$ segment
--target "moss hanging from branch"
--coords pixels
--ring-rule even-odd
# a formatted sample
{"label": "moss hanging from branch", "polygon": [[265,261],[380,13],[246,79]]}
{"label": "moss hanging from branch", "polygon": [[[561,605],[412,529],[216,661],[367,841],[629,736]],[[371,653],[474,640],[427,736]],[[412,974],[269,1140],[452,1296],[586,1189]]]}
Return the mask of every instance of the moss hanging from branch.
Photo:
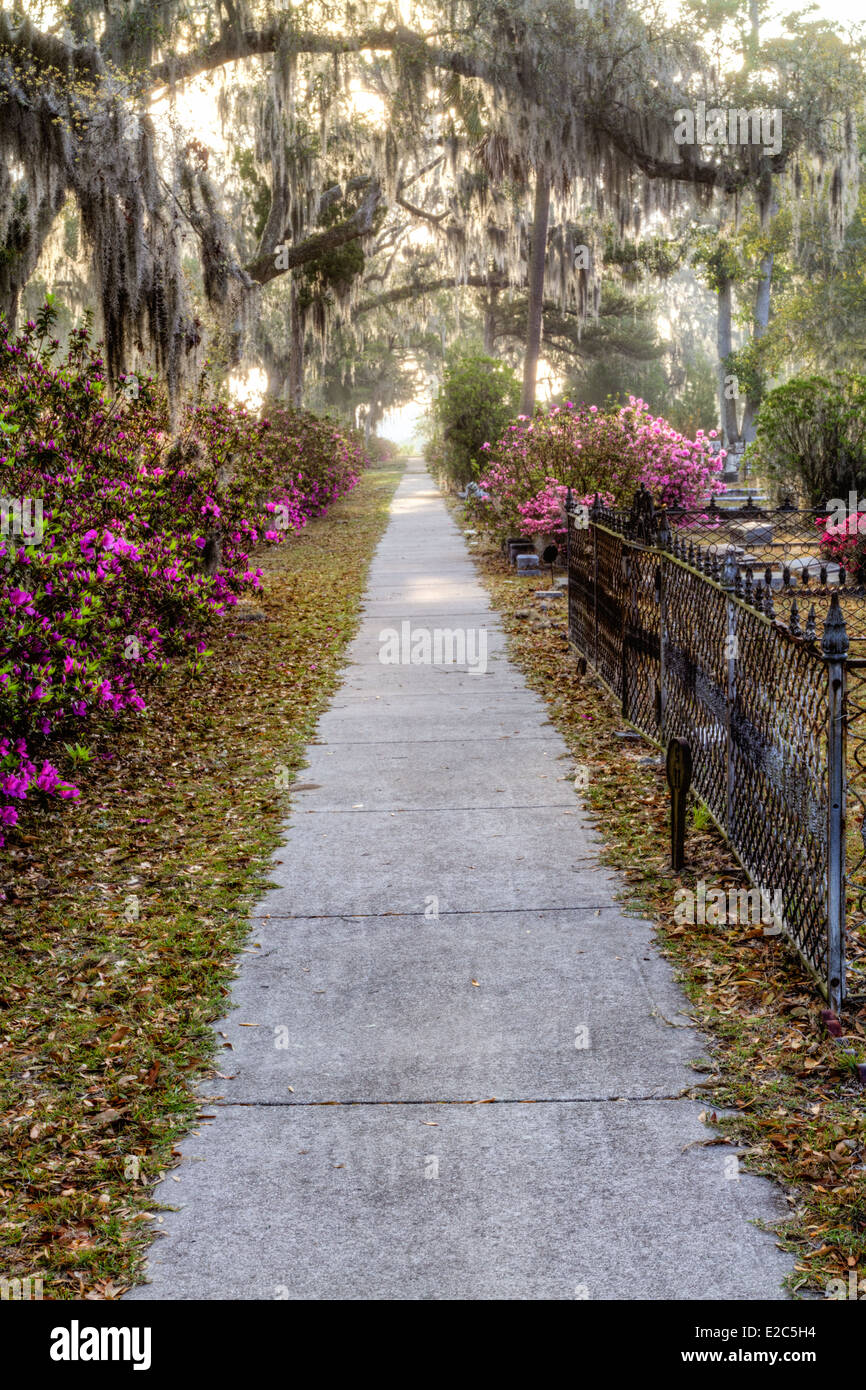
{"label": "moss hanging from branch", "polygon": [[[603,249],[589,230],[580,244],[577,229],[608,221],[620,238],[634,236],[681,205],[751,191],[763,209],[771,207],[774,181],[790,179],[812,199],[826,200],[837,237],[856,203],[856,135],[852,120],[802,105],[784,150],[771,157],[754,147],[722,152],[674,140],[674,111],[713,95],[715,80],[699,47],[622,0],[596,0],[585,10],[566,0],[487,0],[443,6],[434,31],[409,2],[404,21],[385,0],[345,8],[315,3],[277,13],[261,0],[223,0],[199,14],[165,0],[106,8],[92,0],[72,5],[73,42],[0,14],[0,294],[12,306],[68,191],[77,199],[102,302],[110,364],[123,365],[130,343],[151,351],[175,385],[200,335],[184,286],[180,255],[191,228],[200,242],[205,292],[239,336],[255,285],[372,234],[382,203],[399,206],[431,227],[442,271],[460,285],[495,274],[514,288],[525,283],[529,242],[525,193],[540,170],[554,190],[543,293],[582,319],[597,313]],[[181,147],[161,169],[146,104],[155,91],[243,59],[243,78],[222,95],[227,113],[249,99],[254,111],[256,165],[271,197],[257,252],[243,270],[216,186]],[[381,130],[358,126],[352,139],[346,106],[351,79],[361,77],[381,99],[386,113]],[[366,187],[355,210],[340,224],[322,227],[326,190],[361,174]],[[321,312],[346,311],[358,289],[354,283]],[[275,249],[286,242],[290,249],[283,266],[275,266]],[[111,64],[129,64],[128,78]]]}
{"label": "moss hanging from branch", "polygon": [[80,212],[82,229],[91,253],[101,306],[109,372],[118,375],[127,365],[130,343],[150,349],[173,391],[178,387],[187,357],[199,338],[181,270],[181,221],[166,197],[155,154],[155,133],[148,115],[135,107],[94,48],[59,48],[27,24],[14,27],[8,16],[0,14],[0,243],[3,307],[10,318],[67,192],[74,194]]}

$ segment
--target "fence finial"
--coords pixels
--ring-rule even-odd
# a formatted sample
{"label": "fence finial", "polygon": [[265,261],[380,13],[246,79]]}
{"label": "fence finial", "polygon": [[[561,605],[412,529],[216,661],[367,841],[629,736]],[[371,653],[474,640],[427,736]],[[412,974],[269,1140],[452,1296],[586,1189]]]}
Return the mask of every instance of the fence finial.
{"label": "fence finial", "polygon": [[735,554],[735,548],[732,546],[728,546],[726,552],[723,570],[721,577],[721,584],[726,589],[735,589],[739,572],[739,567],[736,561]]}
{"label": "fence finial", "polygon": [[635,492],[628,520],[628,531],[632,538],[647,544],[652,544],[655,538],[656,524],[652,495],[641,481]]}
{"label": "fence finial", "polygon": [[806,640],[812,642],[816,641],[816,616],[814,603],[811,603],[809,610],[804,635]]}
{"label": "fence finial", "polygon": [[838,594],[834,593],[831,598],[830,606],[824,624],[821,646],[824,656],[830,658],[840,658],[845,656],[849,649],[849,641],[843,613],[839,603]]}

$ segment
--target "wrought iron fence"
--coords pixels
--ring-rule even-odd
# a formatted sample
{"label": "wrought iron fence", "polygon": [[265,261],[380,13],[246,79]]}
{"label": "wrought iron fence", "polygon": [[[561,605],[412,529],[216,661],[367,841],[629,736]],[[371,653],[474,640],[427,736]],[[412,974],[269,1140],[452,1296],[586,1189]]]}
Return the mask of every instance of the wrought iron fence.
{"label": "wrought iron fence", "polygon": [[847,785],[848,865],[847,919],[848,923],[847,948],[849,963],[856,973],[854,995],[863,1003],[863,981],[866,976],[866,864],[866,657],[857,655],[846,661],[846,724],[848,781]]}
{"label": "wrought iron fence", "polygon": [[[857,917],[866,895],[856,880],[866,864],[863,842],[849,879],[846,863],[848,668],[850,664],[862,726],[855,739],[856,761],[866,775],[866,591],[816,554],[814,515],[783,506],[770,514],[749,506],[737,512],[656,513],[649,494],[640,489],[629,512],[595,505],[579,512],[568,506],[568,620],[570,641],[620,702],[624,718],[662,748],[674,737],[687,740],[693,757],[693,788],[725,835],[753,884],[782,902],[781,927],[835,1009],[846,997],[846,906]],[[853,654],[846,618],[865,647],[863,658]],[[853,789],[861,811],[866,804],[859,781]]]}

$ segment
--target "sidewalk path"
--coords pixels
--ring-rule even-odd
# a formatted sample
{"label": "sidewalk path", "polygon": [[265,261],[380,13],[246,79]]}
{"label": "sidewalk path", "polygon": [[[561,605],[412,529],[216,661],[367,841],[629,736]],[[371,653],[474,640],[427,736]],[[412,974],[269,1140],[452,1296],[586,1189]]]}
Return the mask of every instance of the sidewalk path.
{"label": "sidewalk path", "polygon": [[[286,835],[273,867],[276,887],[256,908],[255,955],[243,955],[229,1018],[218,1025],[235,1050],[222,1052],[227,1079],[203,1087],[214,1120],[182,1144],[185,1160],[157,1194],[179,1209],[166,1215],[150,1257],[149,1282],[127,1296],[134,1299],[777,1299],[792,1263],[754,1223],[783,1217],[786,1204],[770,1182],[731,1171],[733,1149],[700,1145],[713,1135],[699,1120],[701,1105],[678,1094],[698,1079],[689,1066],[707,1047],[683,1017],[684,998],[652,944],[649,924],[624,915],[614,900],[618,880],[597,859],[597,840],[574,790],[565,745],[506,654],[502,629],[443,502],[419,462],[404,474],[369,575],[364,614],[341,689],[320,721]],[[381,664],[381,633],[406,621],[418,628],[487,629],[487,672],[451,665]]]}

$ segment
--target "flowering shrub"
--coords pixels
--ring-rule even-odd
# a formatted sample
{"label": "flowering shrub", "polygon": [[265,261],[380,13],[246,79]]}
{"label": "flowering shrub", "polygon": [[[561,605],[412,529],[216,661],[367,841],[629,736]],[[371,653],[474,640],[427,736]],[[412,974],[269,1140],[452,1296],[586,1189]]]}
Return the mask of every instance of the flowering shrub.
{"label": "flowering shrub", "polygon": [[669,507],[693,508],[725,488],[719,477],[725,454],[711,454],[710,440],[716,434],[699,432],[689,441],[660,418],[653,417],[642,399],[631,397],[625,406],[607,410],[566,402],[531,420],[521,415],[497,443],[483,445],[490,461],[478,482],[488,499],[474,504],[478,521],[495,530],[516,528],[527,535],[562,530],[560,508],[570,487],[576,502],[599,493],[605,500],[626,503],[640,482],[650,490],[656,502]]}
{"label": "flowering shrub", "polygon": [[380,464],[393,464],[400,455],[400,447],[394,442],[371,433],[365,442],[364,450],[370,461]]}
{"label": "flowering shrub", "polygon": [[13,339],[0,321],[0,496],[3,500],[0,536],[0,845],[27,795],[38,793],[69,800],[79,795],[45,755],[47,741],[67,731],[77,734],[89,718],[145,708],[140,685],[181,653],[195,666],[207,655],[206,630],[246,592],[260,587],[261,570],[250,565],[250,551],[260,541],[279,543],[355,484],[364,459],[358,443],[343,437],[331,424],[297,412],[277,412],[270,423],[216,399],[185,408],[172,431],[166,402],[154,382],[130,379],[117,395],[109,389],[104,365],[85,328],[74,331],[66,358],[55,363],[57,341],[49,338],[53,314],[46,308]]}
{"label": "flowering shrub", "polygon": [[[565,532],[564,519],[568,488],[551,478],[547,480],[544,488],[527,502],[518,505],[522,535],[542,535],[553,534],[564,538]],[[592,505],[595,493],[589,493],[581,497],[572,496],[573,505]],[[598,498],[605,506],[614,506],[615,498],[611,492],[601,491]]]}
{"label": "flowering shrub", "polygon": [[[279,519],[285,515],[279,508],[286,508],[291,531],[301,529],[309,519],[324,512],[331,502],[354,487],[367,460],[360,435],[336,426],[334,421],[276,403],[268,408],[269,428],[261,448],[274,482],[265,509]],[[269,528],[265,538],[272,540],[281,538]]]}
{"label": "flowering shrub", "polygon": [[866,583],[866,512],[852,512],[842,523],[832,523],[829,518],[817,518],[816,524],[822,533],[820,537],[820,549],[822,556],[838,563],[857,584]]}

